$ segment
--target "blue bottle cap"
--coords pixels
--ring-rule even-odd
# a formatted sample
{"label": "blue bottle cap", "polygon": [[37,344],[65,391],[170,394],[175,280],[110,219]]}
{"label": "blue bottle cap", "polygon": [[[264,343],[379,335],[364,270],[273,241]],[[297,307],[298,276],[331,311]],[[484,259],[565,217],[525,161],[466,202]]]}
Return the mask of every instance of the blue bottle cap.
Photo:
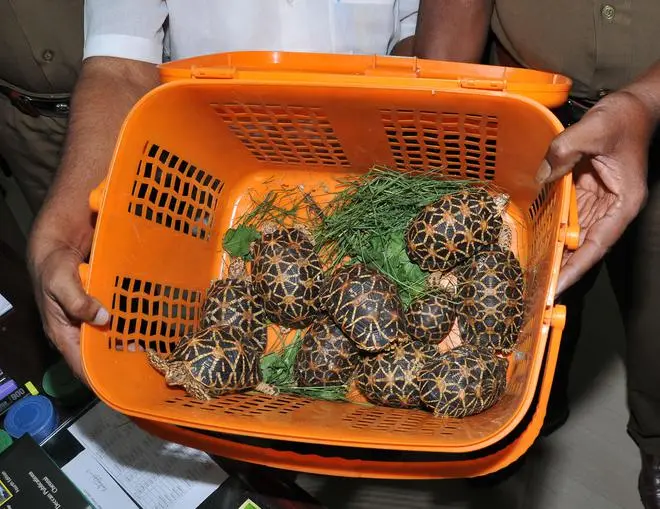
{"label": "blue bottle cap", "polygon": [[4,423],[4,427],[8,434],[15,438],[19,438],[26,433],[30,434],[36,442],[40,443],[48,437],[57,427],[58,421],[56,412],[51,402],[47,397],[40,395],[31,395],[21,399],[10,407],[5,417]]}

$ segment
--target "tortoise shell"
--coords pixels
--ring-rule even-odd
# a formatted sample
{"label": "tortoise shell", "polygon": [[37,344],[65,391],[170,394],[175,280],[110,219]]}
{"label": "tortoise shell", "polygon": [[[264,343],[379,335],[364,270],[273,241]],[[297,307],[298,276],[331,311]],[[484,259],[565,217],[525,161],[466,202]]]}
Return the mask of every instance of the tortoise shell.
{"label": "tortoise shell", "polygon": [[295,228],[279,228],[272,232],[264,233],[261,239],[255,243],[253,253],[252,276],[255,290],[262,298],[266,315],[275,323],[286,327],[301,328],[310,324],[321,312],[320,295],[323,279],[323,271],[318,257],[311,240],[304,232]]}
{"label": "tortoise shell", "polygon": [[330,385],[345,385],[354,372],[360,358],[359,351],[353,342],[344,335],[340,328],[330,320],[326,319],[315,323],[310,327],[304,336],[296,358],[296,372],[298,385],[306,387],[320,387]]}
{"label": "tortoise shell", "polygon": [[431,409],[436,416],[462,418],[485,411],[499,401],[506,389],[507,360],[477,349],[468,345],[462,345],[441,355],[421,369],[418,377],[422,404]]}
{"label": "tortoise shell", "polygon": [[406,312],[407,330],[413,340],[422,341],[438,344],[442,342],[447,336],[451,330],[456,317],[456,305],[453,299],[448,293],[444,292],[438,291],[426,295],[416,299],[412,302]]}
{"label": "tortoise shell", "polygon": [[418,408],[421,404],[419,388],[417,377],[420,371],[433,357],[438,355],[434,347],[427,343],[413,341],[403,344],[396,344],[392,350],[371,356],[367,356],[363,359],[356,372],[356,384],[361,393],[371,402],[378,405],[401,408]]}
{"label": "tortoise shell", "polygon": [[495,247],[477,255],[465,273],[465,279],[459,287],[460,302],[458,313],[458,321],[463,341],[472,345],[492,351],[511,352],[515,346],[523,323],[524,305],[524,291],[523,274],[520,264],[511,251],[505,251]]}
{"label": "tortoise shell", "polygon": [[396,341],[409,341],[406,331],[402,304],[394,284],[381,273],[362,264],[355,264],[337,269],[324,287],[323,300],[329,314],[342,330],[346,336],[353,340],[360,349],[369,352],[383,351]]}
{"label": "tortoise shell", "polygon": [[147,354],[150,364],[165,377],[166,383],[171,386],[182,386],[189,395],[200,400],[205,400],[228,393],[235,392],[256,387],[261,381],[260,361],[261,357],[257,349],[234,338],[226,327],[211,327],[199,331],[181,340],[174,351],[166,358],[162,358],[154,350],[148,349]]}
{"label": "tortoise shell", "polygon": [[412,220],[406,232],[406,245],[409,258],[423,269],[430,272],[439,271],[447,271],[471,257],[480,249],[486,246],[496,244],[499,240],[500,231],[502,227],[502,212],[504,196],[495,199],[489,192],[481,188],[464,190],[444,196],[434,203],[427,206]]}
{"label": "tortoise shell", "polygon": [[214,326],[223,326],[231,336],[238,340],[249,337],[260,340],[264,348],[266,344],[266,318],[260,298],[255,294],[249,280],[225,279],[215,281],[211,284],[201,311],[200,328],[204,329]]}

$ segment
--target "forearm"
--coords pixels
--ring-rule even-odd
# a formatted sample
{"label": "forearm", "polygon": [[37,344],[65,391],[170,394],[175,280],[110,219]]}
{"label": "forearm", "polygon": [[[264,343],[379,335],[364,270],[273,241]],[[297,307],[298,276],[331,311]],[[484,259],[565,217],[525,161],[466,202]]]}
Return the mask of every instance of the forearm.
{"label": "forearm", "polygon": [[654,122],[660,122],[660,60],[650,68],[643,74],[620,91],[629,93],[633,95],[642,102],[649,112]]}
{"label": "forearm", "polygon": [[[89,251],[93,233],[93,219],[88,203],[89,194],[104,178],[110,162],[121,125],[133,105],[149,90],[158,84],[158,74],[156,65],[128,60],[98,57],[87,60],[84,64],[72,98],[70,119],[60,167],[45,204],[35,223],[35,230],[38,234],[40,247],[48,243],[43,241],[52,234],[54,241],[65,242],[70,246],[83,252]],[[68,235],[62,239],[63,224]],[[41,254],[32,249],[34,257],[38,258]]]}
{"label": "forearm", "polygon": [[415,56],[428,59],[470,62],[479,62],[483,53],[488,33],[494,0],[420,0],[414,48]]}

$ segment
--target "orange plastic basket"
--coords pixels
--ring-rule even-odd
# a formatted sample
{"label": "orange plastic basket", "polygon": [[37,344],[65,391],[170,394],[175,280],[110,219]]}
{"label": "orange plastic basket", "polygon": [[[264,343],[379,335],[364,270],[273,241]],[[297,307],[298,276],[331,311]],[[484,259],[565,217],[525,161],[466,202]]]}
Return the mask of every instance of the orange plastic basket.
{"label": "orange plastic basket", "polygon": [[[80,269],[87,290],[111,310],[112,322],[107,330],[84,325],[81,338],[83,365],[93,390],[110,406],[130,416],[165,426],[169,439],[176,438],[175,425],[211,432],[339,446],[477,456],[505,439],[532,409],[542,370],[551,323],[561,335],[562,313],[554,307],[555,285],[564,248],[577,246],[578,232],[570,175],[542,190],[533,178],[551,140],[563,127],[548,109],[565,101],[571,82],[563,76],[524,70],[425,61],[409,58],[267,53],[220,54],[161,66],[164,84],[146,95],[133,109],[124,123],[107,179],[89,198],[98,216],[90,264]],[[166,385],[139,350],[150,345],[165,353],[172,350],[180,336],[196,325],[205,289],[223,270],[222,236],[249,203],[249,191],[266,192],[266,180],[309,186],[368,170],[374,163],[401,169],[440,169],[450,176],[488,180],[506,191],[513,201],[509,211],[517,254],[526,272],[527,312],[517,351],[513,354],[505,398],[487,412],[461,420],[436,418],[426,412],[318,401],[284,395],[236,394],[201,403]]]}

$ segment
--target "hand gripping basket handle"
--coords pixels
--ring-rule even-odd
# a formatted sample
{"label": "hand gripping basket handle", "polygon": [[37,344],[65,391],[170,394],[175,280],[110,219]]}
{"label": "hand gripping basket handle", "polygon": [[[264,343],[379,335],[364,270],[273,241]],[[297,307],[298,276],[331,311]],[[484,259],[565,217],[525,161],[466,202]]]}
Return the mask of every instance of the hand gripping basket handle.
{"label": "hand gripping basket handle", "polygon": [[[106,190],[107,180],[105,177],[96,188],[91,191],[88,202],[92,212],[97,213],[99,212]],[[82,263],[79,265],[78,272],[83,288],[87,291],[88,287],[90,267],[88,263]]]}

